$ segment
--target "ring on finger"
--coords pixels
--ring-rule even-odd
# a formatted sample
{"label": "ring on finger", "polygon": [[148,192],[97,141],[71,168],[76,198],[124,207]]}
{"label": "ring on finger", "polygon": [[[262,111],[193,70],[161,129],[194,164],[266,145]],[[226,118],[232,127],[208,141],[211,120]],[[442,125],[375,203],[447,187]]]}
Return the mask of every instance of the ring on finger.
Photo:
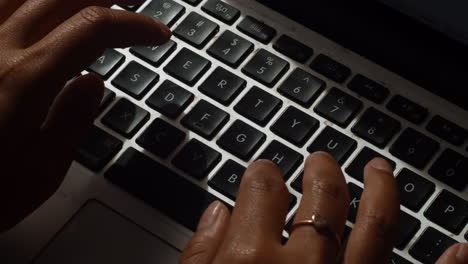
{"label": "ring on finger", "polygon": [[334,232],[330,226],[327,218],[323,216],[314,213],[310,219],[295,221],[295,222],[291,227],[290,235],[291,234],[293,233],[296,228],[303,226],[310,226],[314,227],[316,231],[320,234],[335,240],[336,243],[339,248],[341,245],[341,239],[340,235],[336,232]]}

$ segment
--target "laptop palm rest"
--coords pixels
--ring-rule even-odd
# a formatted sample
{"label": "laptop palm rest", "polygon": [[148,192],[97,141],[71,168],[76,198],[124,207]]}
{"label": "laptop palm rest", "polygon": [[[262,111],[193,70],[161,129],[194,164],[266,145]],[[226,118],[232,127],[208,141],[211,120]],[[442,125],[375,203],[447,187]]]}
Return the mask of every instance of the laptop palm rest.
{"label": "laptop palm rest", "polygon": [[84,205],[79,211],[62,229],[49,244],[40,254],[33,263],[38,264],[53,264],[57,263],[82,264],[100,264],[104,263],[123,264],[135,263],[144,264],[167,264],[178,263],[180,252],[176,249],[157,237],[133,223],[107,207],[96,201],[91,201]]}

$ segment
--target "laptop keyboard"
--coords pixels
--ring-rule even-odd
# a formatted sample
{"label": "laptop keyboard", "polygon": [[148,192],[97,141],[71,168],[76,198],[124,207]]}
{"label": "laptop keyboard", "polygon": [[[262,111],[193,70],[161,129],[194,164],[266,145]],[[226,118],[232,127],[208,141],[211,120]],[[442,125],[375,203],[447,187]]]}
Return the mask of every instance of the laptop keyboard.
{"label": "laptop keyboard", "polygon": [[[400,190],[402,206],[400,236],[390,263],[433,263],[447,247],[456,242],[452,237],[462,235],[467,241],[468,202],[461,193],[468,184],[468,158],[456,149],[464,144],[468,136],[467,130],[401,95],[392,93],[388,88],[324,54],[314,54],[315,47],[309,47],[272,27],[252,14],[245,14],[234,6],[219,0],[151,0],[140,6],[119,7],[147,15],[172,27],[175,36],[168,43],[154,47],[132,47],[127,50],[108,50],[87,70],[103,76],[107,85],[96,124],[78,154],[77,161],[92,171],[102,172],[109,181],[138,197],[193,231],[203,210],[210,202],[219,199],[231,208],[236,198],[243,173],[250,162],[257,159],[270,159],[279,166],[291,191],[291,211],[287,220],[290,224],[302,192],[302,164],[308,152],[327,151],[340,163],[348,176],[348,184],[351,196],[349,227],[354,223],[362,192],[363,168],[373,157],[383,157],[392,163]],[[131,147],[123,143],[135,139]],[[428,125],[421,125],[430,118]]]}

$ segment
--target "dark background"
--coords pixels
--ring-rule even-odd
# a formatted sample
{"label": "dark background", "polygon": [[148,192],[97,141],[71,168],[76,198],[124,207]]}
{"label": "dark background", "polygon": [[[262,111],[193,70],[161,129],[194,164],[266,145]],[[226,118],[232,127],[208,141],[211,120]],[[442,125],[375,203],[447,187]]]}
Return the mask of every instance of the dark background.
{"label": "dark background", "polygon": [[270,0],[257,0],[267,5],[330,39],[386,68],[468,110],[468,47],[431,28],[426,25],[374,0],[359,0],[355,1],[345,0],[290,0],[286,1]]}

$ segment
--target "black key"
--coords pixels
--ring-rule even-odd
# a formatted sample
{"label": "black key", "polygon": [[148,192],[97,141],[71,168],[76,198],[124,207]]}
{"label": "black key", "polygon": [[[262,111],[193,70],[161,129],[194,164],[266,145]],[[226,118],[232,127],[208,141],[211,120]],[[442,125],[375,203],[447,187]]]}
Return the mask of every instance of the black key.
{"label": "black key", "polygon": [[440,156],[432,166],[429,171],[429,174],[433,177],[445,183],[455,189],[461,191],[468,185],[468,159],[460,154],[450,149],[446,149]]}
{"label": "black key", "polygon": [[[207,207],[218,198],[197,185],[195,185],[176,173],[132,148],[129,148],[105,174],[106,177],[109,181],[134,195],[160,211],[169,217],[193,231],[195,231],[200,218]],[[233,207],[226,205],[231,209]]]}
{"label": "black key", "polygon": [[276,34],[276,30],[260,21],[250,16],[246,16],[239,24],[237,27],[238,30],[258,41],[259,41],[264,44],[268,44],[275,36]]}
{"label": "black key", "polygon": [[236,8],[231,5],[219,0],[209,0],[202,6],[202,10],[206,12],[212,16],[218,19],[227,24],[231,25],[238,19],[240,15],[240,11]]}
{"label": "black key", "polygon": [[246,81],[231,72],[224,69],[218,66],[213,72],[200,86],[199,89],[200,91],[224,105],[228,106],[246,86]]}
{"label": "black key", "polygon": [[388,260],[387,264],[412,264],[411,262],[403,258],[395,253],[392,253],[389,260]]}
{"label": "black key", "polygon": [[240,165],[232,160],[228,160],[208,183],[209,186],[226,196],[232,200],[236,200],[242,178],[246,168]]}
{"label": "black key", "polygon": [[315,100],[321,93],[324,89],[326,85],[325,82],[319,79],[307,72],[297,67],[293,72],[281,85],[277,91],[289,99],[305,107],[309,108]]}
{"label": "black key", "polygon": [[248,92],[237,104],[234,108],[234,110],[256,123],[262,126],[265,126],[282,106],[282,101],[270,94],[257,87],[253,86]]}
{"label": "black key", "polygon": [[364,169],[368,162],[377,157],[383,158],[384,159],[390,163],[393,168],[395,168],[397,164],[393,161],[378,153],[367,147],[364,147],[361,151],[355,158],[351,164],[347,167],[345,171],[352,177],[362,182],[363,182],[363,177]]}
{"label": "black key", "polygon": [[388,97],[389,93],[388,89],[382,85],[358,73],[347,85],[349,89],[366,98],[376,103],[381,104]]}
{"label": "black key", "polygon": [[330,79],[338,83],[342,83],[348,79],[351,74],[351,69],[346,66],[340,63],[325,55],[320,54],[313,60],[310,66],[312,69]]}
{"label": "black key", "polygon": [[467,232],[464,237],[466,241],[467,240],[468,242],[468,232]]}
{"label": "black key", "polygon": [[269,52],[262,48],[244,67],[241,71],[245,74],[270,88],[274,86],[277,82],[285,73],[289,68],[289,64],[288,62]]}
{"label": "black key", "polygon": [[148,99],[146,102],[149,106],[161,113],[173,119],[179,116],[194,99],[194,95],[181,87],[166,79],[160,86]]}
{"label": "black key", "polygon": [[294,195],[290,193],[289,198],[289,207],[288,209],[290,210],[296,205],[297,201],[297,197]]}
{"label": "black key", "polygon": [[117,153],[122,147],[122,142],[101,129],[97,127],[93,126],[88,135],[86,139],[81,146],[77,153],[76,160],[77,161],[91,170],[96,171],[96,172],[102,169]]}
{"label": "black key", "polygon": [[413,246],[409,251],[409,254],[418,260],[425,264],[432,264],[436,262],[439,258],[450,246],[454,245],[457,241],[443,234],[432,227],[428,227],[419,239]]}
{"label": "black key", "polygon": [[129,11],[136,11],[140,6],[141,8],[141,4],[137,5],[118,5],[124,9],[128,10]]}
{"label": "black key", "polygon": [[166,158],[174,151],[176,147],[182,143],[186,136],[184,132],[163,120],[157,117],[151,124],[140,136],[136,141],[138,144],[153,154],[162,158]]}
{"label": "black key", "polygon": [[421,222],[417,219],[410,215],[402,211],[400,211],[400,217],[399,232],[396,244],[396,248],[402,250],[406,247],[409,242],[421,227]]}
{"label": "black key", "polygon": [[390,149],[391,154],[413,166],[419,169],[423,169],[439,149],[441,145],[436,141],[426,136],[411,128],[407,128],[398,138],[395,142]]}
{"label": "black key", "polygon": [[345,225],[345,227],[342,237],[341,241],[344,242],[346,242],[348,239],[352,231],[352,228],[347,225]]}
{"label": "black key", "polygon": [[315,112],[327,119],[337,124],[342,127],[346,127],[351,121],[359,111],[362,107],[362,102],[355,98],[343,92],[337,88],[332,88],[326,96],[322,100],[314,109]]}
{"label": "black key", "polygon": [[401,128],[400,122],[385,114],[372,107],[367,109],[358,122],[353,126],[352,131],[354,133],[365,140],[379,147],[380,148],[384,148],[388,143],[395,135]]}
{"label": "black key", "polygon": [[257,130],[243,122],[237,119],[232,125],[220,138],[216,143],[221,147],[234,155],[246,161],[250,159],[254,153],[262,145],[266,138],[265,134]]}
{"label": "black key", "polygon": [[207,51],[207,53],[224,63],[236,69],[244,60],[254,49],[254,45],[250,42],[242,38],[228,30],[226,30],[213,44]]}
{"label": "black key", "polygon": [[426,203],[430,196],[434,193],[435,189],[435,184],[431,182],[411,171],[405,168],[398,174],[396,180],[399,188],[400,194],[400,199],[402,204],[417,213],[421,207]]}
{"label": "black key", "polygon": [[155,83],[159,80],[159,75],[147,68],[134,61],[132,61],[122,70],[112,82],[113,85],[128,94],[135,98],[140,99],[145,95],[148,90],[153,87]]}
{"label": "black key", "polygon": [[327,125],[323,131],[320,134],[312,143],[307,149],[311,153],[319,151],[324,151],[330,154],[340,165],[344,164],[344,163],[355,150],[357,147],[357,142],[351,138],[332,128]]}
{"label": "black key", "polygon": [[468,137],[468,131],[465,129],[445,119],[440,116],[436,116],[427,124],[426,129],[435,135],[457,146],[461,145],[465,142]]}
{"label": "black key", "polygon": [[185,7],[171,0],[152,0],[141,12],[141,13],[150,17],[166,25],[171,26],[180,18],[185,11]]}
{"label": "black key", "polygon": [[270,144],[260,155],[257,159],[267,159],[273,161],[281,170],[284,176],[284,179],[287,180],[291,175],[304,160],[303,156],[299,153],[287,147],[278,141],[274,140]]}
{"label": "black key", "polygon": [[198,5],[202,0],[182,0],[185,2],[194,6]]}
{"label": "black key", "polygon": [[297,192],[302,193],[303,191],[303,174],[304,172],[302,171],[295,180],[291,183],[291,187],[297,191]]}
{"label": "black key", "polygon": [[199,49],[203,48],[207,42],[211,40],[214,35],[219,31],[219,26],[215,23],[208,19],[192,11],[180,24],[174,31],[174,35],[190,44]]}
{"label": "black key", "polygon": [[130,52],[149,63],[158,68],[176,49],[177,45],[173,40],[170,40],[164,44],[157,46],[137,46],[130,48]]}
{"label": "black key", "polygon": [[358,210],[360,203],[363,190],[362,188],[352,183],[348,183],[348,186],[350,198],[350,203],[348,215],[348,220],[353,223],[355,223],[358,212]]}
{"label": "black key", "polygon": [[229,114],[204,100],[200,100],[190,112],[181,119],[181,124],[198,134],[208,139],[212,139],[227,122],[229,119]]}
{"label": "black key", "polygon": [[314,53],[313,49],[294,39],[286,35],[282,35],[274,44],[273,47],[274,49],[290,58],[302,63],[306,62]]}
{"label": "black key", "polygon": [[126,137],[131,138],[144,124],[149,119],[150,115],[147,111],[135,105],[126,99],[121,99],[109,110],[101,120],[103,124],[107,126]]}
{"label": "black key", "polygon": [[205,178],[214,167],[218,164],[221,159],[221,154],[196,139],[191,139],[174,158],[172,162],[175,166],[188,174],[193,177],[199,180]]}
{"label": "black key", "polygon": [[186,48],[184,48],[165,66],[164,70],[173,77],[187,84],[188,85],[193,86],[210,67],[212,62]]}
{"label": "black key", "polygon": [[455,234],[459,234],[468,222],[468,201],[465,200],[457,196],[446,190],[443,190],[436,199],[426,211],[424,214],[428,219],[451,232]]}
{"label": "black key", "polygon": [[99,112],[101,112],[115,99],[115,95],[116,95],[114,92],[107,88],[104,89],[103,97],[100,103],[99,108]]}
{"label": "black key", "polygon": [[89,66],[88,70],[95,73],[99,75],[104,79],[108,79],[115,71],[125,60],[125,56],[118,52],[112,49],[106,49],[102,55],[90,66]]}
{"label": "black key", "polygon": [[319,127],[319,121],[307,114],[301,111],[294,107],[290,106],[281,116],[275,123],[271,128],[274,133],[278,135],[299,147],[302,147],[305,143]]}
{"label": "black key", "polygon": [[415,124],[421,124],[427,117],[429,113],[427,109],[404,97],[400,95],[395,95],[389,102],[387,105],[387,109],[405,119]]}

